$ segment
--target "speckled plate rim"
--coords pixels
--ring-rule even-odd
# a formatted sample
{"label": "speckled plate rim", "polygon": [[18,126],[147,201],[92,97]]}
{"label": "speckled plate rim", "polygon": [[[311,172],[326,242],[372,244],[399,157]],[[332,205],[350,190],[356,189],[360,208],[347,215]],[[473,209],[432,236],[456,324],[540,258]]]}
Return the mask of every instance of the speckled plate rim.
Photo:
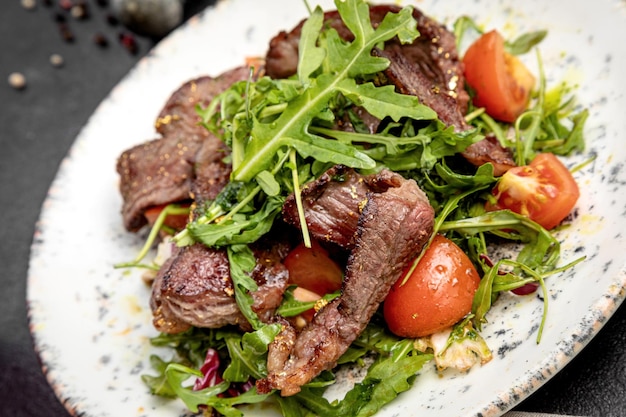
{"label": "speckled plate rim", "polygon": [[[35,346],[50,384],[71,413],[90,417],[128,415],[172,416],[185,414],[183,405],[151,397],[140,381],[140,374],[149,373],[148,356],[157,351],[149,347],[148,338],[156,334],[151,327],[146,288],[142,286],[139,273],[113,270],[110,265],[133,256],[143,237],[127,235],[121,225],[114,167],[116,156],[126,148],[154,136],[151,124],[168,95],[186,80],[199,75],[214,75],[242,62],[243,57],[262,53],[264,44],[278,29],[290,27],[306,14],[302,4],[288,0],[268,0],[263,8],[252,8],[253,0],[223,0],[167,37],[120,82],[94,113],[64,160],[44,204],[32,246],[27,295],[29,320]],[[484,335],[494,350],[494,361],[467,374],[446,373],[442,379],[431,367],[422,372],[414,388],[383,409],[378,416],[500,415],[533,392],[566,365],[593,338],[625,298],[626,275],[623,257],[626,235],[621,217],[626,207],[626,169],[626,151],[618,146],[626,130],[626,123],[619,110],[626,107],[626,89],[617,69],[626,67],[626,53],[611,46],[615,38],[626,39],[626,2],[603,0],[590,9],[583,0],[544,2],[537,0],[519,3],[514,1],[445,2],[424,0],[412,3],[430,15],[450,24],[452,19],[465,12],[487,27],[495,27],[510,35],[529,29],[547,28],[551,33],[541,50],[550,83],[563,78],[579,83],[579,101],[590,109],[587,153],[567,161],[573,167],[592,156],[596,158],[576,173],[583,192],[571,227],[559,233],[565,262],[585,254],[588,261],[550,281],[550,311],[541,344],[534,344],[543,304],[534,297],[502,296],[490,314]],[[274,415],[271,410],[255,410],[254,415]],[[72,210],[78,202],[84,207],[77,214]],[[331,1],[317,2],[328,9]]]}

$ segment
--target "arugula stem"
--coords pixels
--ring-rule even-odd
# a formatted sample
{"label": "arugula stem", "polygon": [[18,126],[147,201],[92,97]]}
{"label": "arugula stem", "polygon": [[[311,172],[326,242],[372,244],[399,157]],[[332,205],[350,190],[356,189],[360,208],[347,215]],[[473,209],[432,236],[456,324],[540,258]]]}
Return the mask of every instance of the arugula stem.
{"label": "arugula stem", "polygon": [[478,108],[474,109],[471,113],[466,114],[464,118],[467,123],[471,123],[471,121],[477,118],[483,114],[485,114],[485,108],[481,107],[482,108]]}
{"label": "arugula stem", "polygon": [[[220,205],[213,203],[206,213],[194,221],[198,224],[206,224],[214,221],[221,216],[225,214],[225,212]],[[179,246],[186,246],[190,245],[195,242],[191,236],[190,236],[188,228],[185,228],[173,237],[173,241]]]}
{"label": "arugula stem", "polygon": [[293,166],[291,170],[292,174],[294,193],[298,214],[300,224],[304,243],[307,248],[311,248],[311,241],[305,216],[304,211],[301,194],[301,190],[299,182],[297,165],[296,156],[296,151],[292,148],[289,153],[290,162]]}
{"label": "arugula stem", "polygon": [[[544,117],[544,107],[546,91],[546,82],[541,55],[537,49],[536,54],[538,62],[540,75],[539,80],[539,87],[536,104],[532,110],[523,113],[515,122],[515,127],[516,137],[518,145],[517,164],[521,166],[526,165],[533,159],[533,149],[535,141],[540,131],[541,126],[541,122]],[[520,126],[523,120],[528,117],[532,119],[529,127],[524,130],[523,141]]]}
{"label": "arugula stem", "polygon": [[507,138],[505,133],[497,122],[491,117],[486,113],[480,115],[481,120],[485,123],[492,132],[497,139],[500,144],[504,147],[510,147],[510,142]]}
{"label": "arugula stem", "polygon": [[586,166],[593,162],[597,157],[597,155],[593,155],[593,156],[589,158],[577,165],[573,167],[570,171],[570,172],[574,173],[582,169]]}
{"label": "arugula stem", "polygon": [[285,111],[287,107],[287,103],[279,103],[281,104],[276,104],[271,106],[267,106],[263,108],[259,114],[259,119],[262,119],[280,114]]}
{"label": "arugula stem", "polygon": [[[240,165],[244,158],[245,154],[245,143],[251,138],[240,139],[233,134],[231,146],[231,153],[232,169],[235,170]],[[245,97],[243,119],[248,121],[250,118],[250,88],[254,72],[254,68],[250,66],[250,71],[248,79],[246,83],[244,95]],[[236,115],[233,119],[233,123],[237,124],[242,117],[237,117],[240,115]],[[222,106],[222,111],[223,111],[226,106]],[[222,119],[225,119],[225,115],[222,115]]]}
{"label": "arugula stem", "polygon": [[115,268],[119,268],[141,266],[146,268],[155,269],[153,267],[145,265],[140,265],[140,263],[148,253],[152,247],[157,237],[159,232],[163,226],[166,218],[170,215],[185,215],[190,213],[190,207],[182,207],[177,204],[169,204],[160,213],[151,229],[149,234],[142,248],[133,261],[114,265]]}
{"label": "arugula stem", "polygon": [[435,220],[433,231],[428,241],[421,251],[412,263],[411,267],[405,275],[403,280],[400,285],[404,285],[415,270],[419,262],[439,231],[443,230],[447,230],[444,225],[446,218],[457,208],[460,201],[467,196],[486,188],[490,185],[486,184],[471,189],[457,195],[449,199]]}

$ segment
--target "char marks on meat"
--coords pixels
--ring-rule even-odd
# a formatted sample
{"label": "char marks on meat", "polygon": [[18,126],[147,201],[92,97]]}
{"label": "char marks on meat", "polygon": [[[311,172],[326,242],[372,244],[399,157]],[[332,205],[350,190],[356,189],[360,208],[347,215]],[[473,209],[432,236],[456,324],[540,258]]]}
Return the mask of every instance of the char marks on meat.
{"label": "char marks on meat", "polygon": [[[274,389],[280,390],[284,397],[300,392],[301,386],[309,382],[321,372],[335,367],[338,359],[364,329],[395,281],[400,277],[403,270],[422,249],[432,233],[434,222],[434,212],[423,192],[413,180],[408,180],[393,172],[385,170],[362,181],[368,184],[365,203],[357,222],[353,247],[348,259],[341,295],[318,311],[311,322],[299,333],[286,322],[283,330],[269,347],[268,378],[257,381],[257,387],[261,393]],[[352,211],[359,211],[360,202],[355,199]],[[342,183],[349,189],[350,183]],[[337,199],[344,200],[343,194]]]}
{"label": "char marks on meat", "polygon": [[[122,153],[117,162],[117,170],[120,176],[120,191],[123,199],[122,214],[125,227],[130,231],[137,231],[147,223],[144,214],[145,210],[154,206],[189,200],[192,192],[196,165],[203,167],[200,171],[206,180],[208,174],[214,177],[208,183],[223,185],[230,172],[229,166],[218,161],[224,153],[211,153],[215,149],[224,149],[221,140],[211,134],[199,124],[200,119],[196,112],[196,105],[205,106],[218,94],[230,86],[233,82],[246,79],[249,73],[247,67],[239,67],[215,78],[206,76],[187,82],[172,95],[162,110],[156,122],[156,128],[162,137],[133,147]],[[207,189],[208,185],[203,185],[201,193],[213,194]],[[211,152],[197,152],[206,147]],[[209,160],[198,159],[199,156]]]}
{"label": "char marks on meat", "polygon": [[[206,328],[217,328],[232,324],[246,330],[250,330],[250,326],[236,304],[226,250],[209,248],[201,244],[195,244],[175,249],[173,254],[160,269],[152,286],[152,295],[150,303],[153,313],[153,324],[157,330],[167,333],[177,333],[187,330],[192,326]],[[254,300],[253,309],[262,321],[269,321],[282,299],[288,280],[288,272],[282,262],[289,248],[286,244],[278,242],[262,242],[254,251],[257,261],[252,277],[260,288],[251,294]]]}

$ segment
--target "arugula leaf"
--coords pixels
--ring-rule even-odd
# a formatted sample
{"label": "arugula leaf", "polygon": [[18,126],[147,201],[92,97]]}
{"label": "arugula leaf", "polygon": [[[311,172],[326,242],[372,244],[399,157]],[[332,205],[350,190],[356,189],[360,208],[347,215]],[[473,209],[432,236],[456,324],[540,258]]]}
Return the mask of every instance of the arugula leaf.
{"label": "arugula leaf", "polygon": [[211,397],[216,397],[227,390],[230,384],[225,381],[211,387],[199,391],[195,391],[189,386],[184,385],[191,377],[202,378],[202,373],[198,370],[194,369],[178,364],[169,364],[165,372],[168,382],[176,394],[192,412],[198,412],[198,405],[206,405]]}
{"label": "arugula leaf", "polygon": [[260,210],[251,214],[238,214],[234,215],[229,219],[224,219],[218,222],[193,222],[189,223],[186,230],[196,241],[201,242],[210,247],[221,247],[229,245],[235,245],[252,243],[256,241],[270,230],[276,217],[280,213],[285,197],[277,196],[267,198]]}
{"label": "arugula leaf", "polygon": [[231,361],[223,374],[224,379],[231,382],[245,382],[251,378],[259,379],[267,375],[267,370],[266,365],[268,345],[280,331],[281,327],[277,324],[265,326],[253,332],[244,333],[243,335],[233,332],[227,332],[223,334]]}
{"label": "arugula leaf", "polygon": [[512,55],[521,55],[527,53],[540,43],[541,43],[548,33],[546,30],[539,30],[525,33],[521,35],[517,38],[511,42],[505,42],[505,50]]}
{"label": "arugula leaf", "polygon": [[147,375],[142,375],[141,378],[144,384],[149,387],[152,394],[165,397],[176,398],[176,392],[169,383],[165,372],[169,363],[164,361],[163,359],[156,355],[150,355],[150,365],[158,374],[157,376]]}
{"label": "arugula leaf", "polygon": [[[313,308],[314,308],[318,301],[305,302],[296,300],[293,293],[295,286],[291,286],[283,293],[283,300],[276,312],[278,314],[283,317],[293,317]],[[326,294],[322,298],[324,301],[329,302],[340,295],[339,291],[334,293]]]}
{"label": "arugula leaf", "polygon": [[[457,134],[452,127],[446,128],[441,121],[436,120],[415,132],[413,126],[408,124],[391,124],[385,132],[375,134],[340,131],[323,127],[311,127],[312,132],[323,134],[333,138],[340,142],[351,144],[376,161],[394,171],[425,170],[431,169],[438,161],[447,156],[451,156],[463,151],[470,145],[483,138],[478,130],[471,130]],[[392,134],[387,130],[395,127],[401,127],[403,132],[400,136]],[[371,144],[376,146],[365,149],[361,144]]]}
{"label": "arugula leaf", "polygon": [[[332,28],[319,34],[324,12],[318,6],[302,30],[300,60],[304,64],[298,74],[302,89],[301,94],[288,101],[279,116],[267,123],[260,120],[257,113],[249,116],[249,135],[233,135],[233,147],[239,136],[245,138],[242,143],[246,153],[240,163],[234,168],[233,179],[237,181],[250,181],[260,172],[269,168],[278,150],[284,147],[294,147],[302,157],[314,156],[319,161],[345,164],[357,168],[374,168],[374,162],[368,157],[352,147],[311,134],[308,128],[317,115],[322,114],[332,100],[339,94],[345,94],[360,101],[367,110],[380,117],[390,116],[397,119],[400,114],[397,103],[404,103],[405,111],[420,119],[431,119],[436,116],[432,110],[418,103],[416,97],[403,96],[387,88],[380,89],[372,85],[357,86],[356,79],[379,72],[388,65],[388,61],[371,55],[372,48],[379,44],[396,36],[403,42],[411,41],[419,35],[409,7],[396,14],[389,13],[377,28],[372,28],[369,16],[369,7],[365,1],[343,2],[337,1],[336,5],[342,18],[355,37],[353,42],[344,42]],[[326,53],[315,43],[319,36]]]}
{"label": "arugula leaf", "polygon": [[528,218],[508,210],[498,210],[485,213],[479,216],[443,222],[439,228],[441,232],[452,230],[456,232],[468,235],[479,233],[490,232],[514,242],[525,242],[518,256],[518,262],[533,270],[542,271],[549,271],[555,268],[560,255],[560,242],[548,231]]}
{"label": "arugula leaf", "polygon": [[[420,354],[415,353],[393,360],[388,358],[378,359],[370,368],[364,381],[360,383],[348,393],[342,403],[346,405],[340,408],[339,415],[352,415],[356,417],[365,417],[372,416],[401,393],[411,388],[417,376],[417,372],[421,370],[423,366],[434,357],[430,354]],[[369,399],[365,402],[361,401],[364,396]]]}
{"label": "arugula leaf", "polygon": [[455,172],[447,166],[445,159],[434,166],[438,182],[436,182],[427,172],[426,177],[428,182],[429,188],[435,191],[446,198],[458,194],[460,190],[465,190],[477,188],[481,189],[496,183],[497,179],[494,175],[494,169],[492,163],[487,163],[480,166],[472,175],[466,174],[462,174]]}
{"label": "arugula leaf", "polygon": [[165,371],[169,382],[178,396],[192,412],[198,412],[200,405],[212,407],[226,417],[243,417],[243,412],[234,407],[243,404],[252,404],[266,401],[271,394],[258,394],[255,387],[248,391],[234,397],[220,396],[229,389],[230,383],[225,381],[210,387],[195,391],[190,386],[186,386],[185,383],[190,377],[202,377],[202,372],[177,364],[170,364]]}
{"label": "arugula leaf", "polygon": [[433,355],[414,352],[395,359],[388,356],[380,356],[370,367],[364,380],[353,387],[342,400],[331,404],[324,398],[314,394],[305,387],[298,397],[298,401],[308,408],[312,410],[320,417],[336,417],[337,415],[349,417],[365,417],[372,416],[401,393],[406,391],[413,385],[418,371],[422,369],[423,365],[433,359]]}
{"label": "arugula leaf", "polygon": [[297,68],[298,80],[304,86],[308,86],[311,76],[320,66],[323,62],[326,56],[326,52],[324,48],[317,46],[318,39],[318,35],[321,31],[324,21],[324,14],[318,6],[314,13],[310,14],[309,18],[304,22],[298,48],[299,52],[299,56]]}
{"label": "arugula leaf", "polygon": [[307,408],[303,407],[302,403],[299,399],[300,396],[304,396],[307,392],[305,387],[304,393],[297,396],[284,397],[280,396],[275,396],[276,400],[279,405],[282,417],[318,417],[314,412]]}
{"label": "arugula leaf", "polygon": [[236,302],[240,310],[253,328],[258,330],[264,326],[252,308],[254,302],[251,293],[258,289],[257,283],[252,279],[250,275],[256,264],[256,259],[250,248],[245,245],[240,245],[234,246],[232,245],[227,247],[227,252],[230,265],[230,274],[233,284]]}
{"label": "arugula leaf", "polygon": [[261,403],[266,401],[271,395],[271,393],[265,394],[259,394],[256,389],[256,387],[252,387],[250,390],[233,397],[222,397],[218,396],[210,397],[206,404],[214,408],[225,417],[240,417],[245,416],[243,412],[236,408],[236,406],[241,405]]}
{"label": "arugula leaf", "polygon": [[[519,37],[512,41],[505,40],[505,51],[512,55],[522,55],[527,53],[544,40],[548,33],[546,30],[538,30],[521,34]],[[473,32],[474,37],[484,34],[484,30],[475,20],[468,16],[464,15],[457,18],[453,24],[453,31],[455,35],[457,48],[460,52],[463,49],[462,46],[465,39],[469,32]]]}

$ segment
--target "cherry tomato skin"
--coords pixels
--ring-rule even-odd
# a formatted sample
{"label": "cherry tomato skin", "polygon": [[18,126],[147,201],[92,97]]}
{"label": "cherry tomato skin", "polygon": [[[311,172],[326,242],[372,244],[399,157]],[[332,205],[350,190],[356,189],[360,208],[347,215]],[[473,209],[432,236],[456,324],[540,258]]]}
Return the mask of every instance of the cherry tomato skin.
{"label": "cherry tomato skin", "polygon": [[[163,224],[175,230],[181,230],[185,228],[189,218],[188,214],[180,214],[178,215],[168,215],[165,219]],[[162,211],[168,204],[164,204],[162,205],[158,205],[147,209],[144,213],[144,215],[147,220],[149,225],[152,226],[156,221]]]}
{"label": "cherry tomato skin", "polygon": [[322,295],[334,292],[341,288],[343,277],[343,271],[334,260],[331,259],[327,251],[318,243],[313,240],[311,248],[307,248],[304,244],[300,244],[289,253],[283,262],[289,272],[289,282],[317,294]]}
{"label": "cherry tomato skin", "polygon": [[552,229],[563,221],[573,209],[580,195],[579,188],[571,173],[555,155],[550,153],[543,153],[537,155],[529,165],[510,169],[502,176],[492,192],[497,202],[485,204],[487,210],[507,209],[528,217],[548,230]]}
{"label": "cherry tomato skin", "polygon": [[484,34],[469,47],[463,58],[463,62],[465,69],[464,74],[467,82],[476,93],[473,102],[478,107],[484,107],[486,112],[494,118],[506,122],[513,122],[527,107],[532,89],[535,83],[535,78],[520,60],[504,50],[504,38],[495,30]]}
{"label": "cherry tomato skin", "polygon": [[441,235],[436,235],[413,272],[404,283],[406,273],[394,284],[383,305],[384,318],[391,332],[399,336],[412,338],[430,335],[453,325],[458,322],[471,311],[473,298],[480,282],[480,277],[471,261],[463,251],[451,240]]}

